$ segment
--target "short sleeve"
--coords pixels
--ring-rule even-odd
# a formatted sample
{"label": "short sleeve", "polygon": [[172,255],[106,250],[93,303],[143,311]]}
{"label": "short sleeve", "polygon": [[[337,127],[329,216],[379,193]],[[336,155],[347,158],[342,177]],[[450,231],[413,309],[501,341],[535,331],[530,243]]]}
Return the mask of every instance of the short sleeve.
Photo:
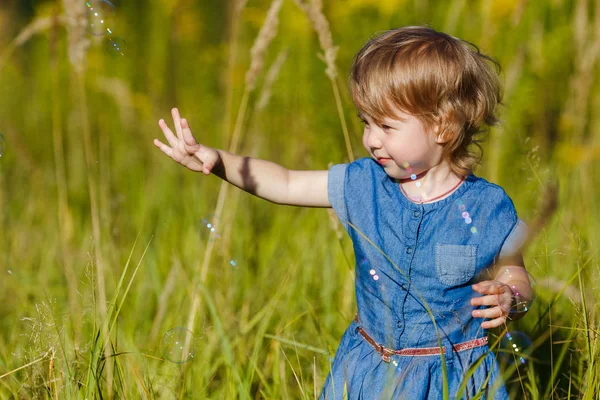
{"label": "short sleeve", "polygon": [[529,233],[529,229],[525,222],[518,218],[516,223],[512,230],[504,242],[499,255],[500,258],[511,257],[517,255],[525,243],[528,237]]}
{"label": "short sleeve", "polygon": [[348,215],[345,200],[345,192],[344,194],[347,164],[337,164],[330,168],[328,176],[328,199],[338,217],[346,228],[347,228]]}

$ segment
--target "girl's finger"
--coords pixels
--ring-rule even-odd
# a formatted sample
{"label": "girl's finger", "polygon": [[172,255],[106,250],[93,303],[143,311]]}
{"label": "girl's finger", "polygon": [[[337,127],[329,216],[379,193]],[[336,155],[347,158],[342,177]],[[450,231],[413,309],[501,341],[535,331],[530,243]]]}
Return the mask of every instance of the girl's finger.
{"label": "girl's finger", "polygon": [[173,158],[173,149],[170,147],[161,142],[157,139],[154,139],[154,145],[157,147],[164,153],[171,158]]}
{"label": "girl's finger", "polygon": [[182,132],[184,141],[188,146],[193,146],[198,144],[198,143],[193,136],[193,135],[189,126],[187,119],[183,118],[181,121]]}
{"label": "girl's finger", "polygon": [[498,295],[484,295],[486,296],[476,297],[471,299],[471,305],[476,306],[492,306],[498,305]]}
{"label": "girl's finger", "polygon": [[183,140],[183,137],[181,124],[181,120],[179,112],[177,108],[173,108],[171,111],[174,122],[175,128],[177,133],[177,137],[181,140]]}
{"label": "girl's finger", "polygon": [[496,294],[500,292],[500,288],[504,285],[502,283],[496,282],[482,282],[472,286],[473,290],[481,294]]}
{"label": "girl's finger", "polygon": [[171,130],[167,125],[164,120],[165,119],[161,119],[157,122],[162,131],[165,137],[169,143],[171,147],[175,146],[177,139]]}
{"label": "girl's finger", "polygon": [[475,318],[481,318],[492,319],[502,317],[506,317],[507,313],[506,311],[501,308],[502,307],[496,306],[498,307],[494,307],[485,309],[472,310],[472,316]]}
{"label": "girl's finger", "polygon": [[481,327],[485,329],[489,329],[498,327],[503,325],[507,323],[507,317],[503,316],[492,320],[482,322]]}

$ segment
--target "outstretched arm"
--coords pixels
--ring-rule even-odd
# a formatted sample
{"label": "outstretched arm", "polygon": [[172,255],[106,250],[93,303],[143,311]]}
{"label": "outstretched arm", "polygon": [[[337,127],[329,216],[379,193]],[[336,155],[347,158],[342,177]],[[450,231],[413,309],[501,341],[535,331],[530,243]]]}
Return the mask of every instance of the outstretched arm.
{"label": "outstretched arm", "polygon": [[328,171],[324,170],[316,171],[299,171],[289,170],[277,164],[267,161],[238,155],[199,144],[194,137],[186,119],[181,119],[178,111],[175,107],[172,111],[176,134],[168,127],[164,120],[159,120],[159,125],[167,141],[168,145],[155,138],[154,143],[160,150],[175,161],[193,171],[202,172],[207,175],[211,173],[247,192],[272,202],[279,204],[314,207],[331,207],[327,194]]}

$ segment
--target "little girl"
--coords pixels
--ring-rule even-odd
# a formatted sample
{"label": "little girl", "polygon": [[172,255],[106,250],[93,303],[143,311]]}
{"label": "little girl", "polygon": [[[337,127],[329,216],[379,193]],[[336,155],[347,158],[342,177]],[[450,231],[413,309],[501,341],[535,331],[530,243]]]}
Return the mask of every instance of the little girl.
{"label": "little girl", "polygon": [[216,175],[242,189],[274,203],[310,207],[333,207],[353,241],[356,263],[357,315],[343,336],[321,394],[321,399],[403,399],[472,398],[479,394],[486,398],[503,399],[509,397],[500,377],[498,364],[488,345],[486,330],[506,324],[508,318],[521,316],[510,311],[519,299],[531,297],[531,286],[519,251],[526,237],[526,225],[518,219],[512,202],[503,189],[471,173],[479,158],[470,148],[478,145],[477,135],[482,127],[497,124],[496,109],[501,100],[497,64],[471,44],[426,27],[408,27],[387,31],[369,41],[355,57],[348,86],[364,126],[363,144],[369,156],[347,164],[334,165],[329,171],[295,171],[267,161],[237,155],[200,145],[193,136],[187,121],[180,118],[177,108],[172,110],[176,134],[160,119],[159,124],[169,145],[155,139],[154,144],[172,159],[191,170]]}

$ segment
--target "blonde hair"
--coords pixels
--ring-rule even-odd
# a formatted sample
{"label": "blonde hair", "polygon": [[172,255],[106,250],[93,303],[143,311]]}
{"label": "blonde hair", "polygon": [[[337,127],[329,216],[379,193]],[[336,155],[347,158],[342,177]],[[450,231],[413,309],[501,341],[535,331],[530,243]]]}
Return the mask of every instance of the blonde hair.
{"label": "blonde hair", "polygon": [[[498,124],[497,107],[501,103],[500,66],[496,61],[481,53],[475,45],[427,27],[414,26],[391,30],[369,40],[354,58],[349,81],[349,89],[355,104],[360,112],[370,116],[379,125],[386,118],[395,118],[395,109],[416,116],[427,130],[439,126],[438,134],[443,141],[444,157],[457,175],[468,175],[480,161],[481,149],[479,135],[484,125],[491,126]],[[474,144],[480,152],[474,152],[469,148]]]}

